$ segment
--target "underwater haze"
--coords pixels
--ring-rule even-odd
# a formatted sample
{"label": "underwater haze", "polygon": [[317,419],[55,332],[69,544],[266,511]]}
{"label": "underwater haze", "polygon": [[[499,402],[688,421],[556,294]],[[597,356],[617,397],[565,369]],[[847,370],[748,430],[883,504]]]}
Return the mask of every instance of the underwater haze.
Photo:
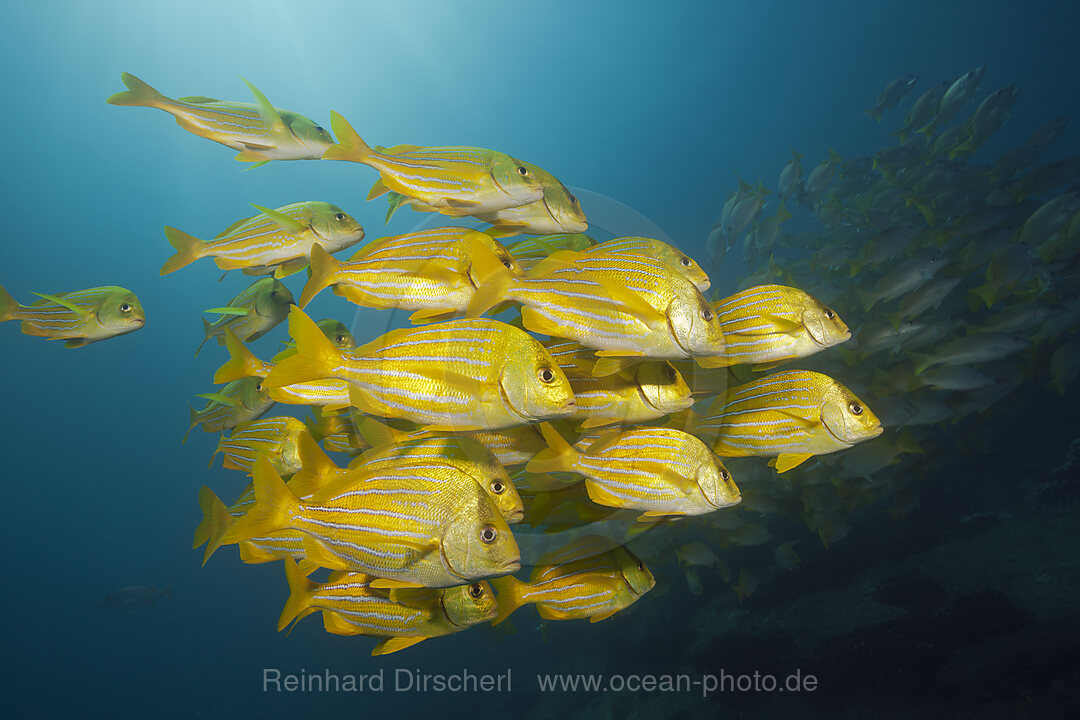
{"label": "underwater haze", "polygon": [[[19,303],[101,285],[136,292],[147,319],[139,331],[77,348],[20,333],[17,321],[1,323],[4,489],[0,528],[7,559],[0,604],[8,620],[0,685],[5,718],[285,718],[315,712],[341,717],[512,714],[523,718],[874,717],[1064,717],[1080,704],[1080,424],[1076,418],[1080,271],[1080,94],[1080,4],[1069,2],[558,2],[76,2],[6,3],[0,10],[0,69],[8,99],[0,285]],[[331,129],[331,110],[341,114],[370,144],[489,147],[543,167],[580,199],[594,241],[639,234],[673,243],[708,272],[710,303],[764,283],[800,287],[844,318],[852,339],[779,368],[827,373],[882,419],[880,452],[810,452],[782,475],[765,463],[792,450],[744,458],[715,448],[742,494],[742,505],[628,534],[627,545],[655,577],[655,586],[603,622],[547,619],[525,606],[496,628],[485,624],[376,657],[373,638],[328,634],[318,617],[275,631],[289,591],[281,561],[246,565],[228,545],[207,561],[190,544],[204,484],[230,505],[250,480],[212,457],[220,435],[187,426],[228,352],[212,338],[195,358],[208,308],[225,308],[253,279],[200,262],[159,276],[171,248],[163,225],[206,239],[262,208],[306,201],[330,202],[364,225],[365,242],[441,225],[487,226],[472,219],[399,209],[387,223],[385,198],[366,199],[379,173],[356,162],[276,161],[254,168],[156,110],[107,104],[124,71],[167,94],[252,102],[247,80],[273,102]],[[529,522],[535,497],[524,478],[525,523],[511,526],[522,548],[523,580],[580,527],[602,528],[584,492],[563,521]],[[409,323],[408,311],[359,306],[325,290],[303,309],[313,319],[336,318],[363,344]],[[985,66],[953,118],[902,141],[894,135],[924,92]],[[1032,161],[1008,173],[998,161],[1056,118],[1070,119]],[[995,90],[1012,84],[1020,93],[985,138],[967,120]],[[324,691],[302,684],[326,675],[384,677],[380,689]],[[891,80],[918,74],[916,85],[876,120],[866,114]],[[757,188],[768,194],[740,227],[722,219],[725,203]],[[422,689],[423,676],[492,676],[495,688]],[[260,359],[277,354],[293,326],[284,323],[249,344]],[[801,184],[782,200],[778,178],[794,152],[801,153]],[[686,370],[703,424],[717,388]],[[756,674],[797,681],[786,693],[738,683]],[[805,183],[836,152],[827,189],[814,196]],[[721,376],[734,385],[770,378],[743,365]],[[302,271],[281,280],[298,300],[308,278]],[[306,418],[307,407],[281,404],[269,414]],[[1051,200],[1060,219],[1027,223]],[[561,685],[567,678],[598,677],[596,688]],[[289,674],[302,681],[298,690],[266,681]],[[934,338],[907,345],[904,328]],[[947,345],[982,332],[985,344]],[[776,237],[762,242],[771,216]]]}

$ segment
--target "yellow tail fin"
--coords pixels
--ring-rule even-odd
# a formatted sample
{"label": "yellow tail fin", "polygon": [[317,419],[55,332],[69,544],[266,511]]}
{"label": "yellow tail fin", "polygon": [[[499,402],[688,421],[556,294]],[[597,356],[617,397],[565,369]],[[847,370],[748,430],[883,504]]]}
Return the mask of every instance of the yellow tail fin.
{"label": "yellow tail fin", "polygon": [[237,519],[225,533],[221,539],[221,545],[230,544],[263,536],[276,531],[290,528],[290,518],[299,508],[299,499],[289,489],[274,469],[265,455],[260,454],[253,468],[253,480],[256,502],[247,514]]}
{"label": "yellow tail fin", "polygon": [[2,287],[0,287],[0,322],[14,319],[17,312],[20,307],[19,303]]}
{"label": "yellow tail fin", "polygon": [[524,604],[522,596],[526,584],[512,576],[505,576],[489,580],[489,582],[496,591],[498,609],[496,618],[491,622],[495,627],[504,621],[517,609]]}
{"label": "yellow tail fin", "polygon": [[531,473],[539,473],[570,471],[574,468],[580,456],[579,452],[567,442],[557,430],[546,422],[539,425],[543,437],[549,447],[543,450],[530,460],[526,467],[527,471]]}
{"label": "yellow tail fin", "polygon": [[202,249],[206,243],[180,230],[169,226],[164,226],[164,232],[169,242],[177,252],[165,262],[160,271],[160,275],[168,274],[187,266],[200,258]]}
{"label": "yellow tail fin", "polygon": [[140,79],[130,73],[124,72],[121,75],[121,80],[128,90],[114,94],[106,99],[107,103],[120,106],[134,106],[157,107],[170,100],[168,98]]}
{"label": "yellow tail fin", "polygon": [[305,611],[315,611],[311,606],[314,592],[318,585],[307,577],[292,558],[285,558],[284,562],[290,595],[279,618],[277,629],[281,631],[291,623],[300,619],[310,613]]}
{"label": "yellow tail fin", "polygon": [[353,128],[343,116],[331,110],[331,122],[334,135],[338,140],[336,144],[329,147],[323,154],[323,159],[348,161],[366,163],[374,152]]}
{"label": "yellow tail fin", "polygon": [[328,378],[335,367],[343,363],[344,359],[338,347],[330,341],[316,323],[298,307],[290,307],[289,332],[296,342],[296,354],[283,360],[273,369],[263,382],[264,388],[282,387],[302,382],[308,382]]}
{"label": "yellow tail fin", "polygon": [[230,357],[216,372],[213,380],[215,384],[223,384],[247,377],[266,377],[265,364],[260,360],[244,345],[230,328],[225,328],[225,341]]}
{"label": "yellow tail fin", "polygon": [[312,246],[310,254],[310,276],[302,292],[298,305],[303,308],[322,290],[334,283],[334,276],[340,266],[339,262],[335,259],[321,246],[317,243]]}
{"label": "yellow tail fin", "polygon": [[209,488],[204,486],[199,492],[199,502],[203,515],[203,520],[197,528],[195,534],[193,547],[198,547],[204,542],[203,537],[205,535],[206,548],[204,553],[203,566],[207,563],[210,558],[222,543],[222,539],[235,520],[228,512],[224,504]]}

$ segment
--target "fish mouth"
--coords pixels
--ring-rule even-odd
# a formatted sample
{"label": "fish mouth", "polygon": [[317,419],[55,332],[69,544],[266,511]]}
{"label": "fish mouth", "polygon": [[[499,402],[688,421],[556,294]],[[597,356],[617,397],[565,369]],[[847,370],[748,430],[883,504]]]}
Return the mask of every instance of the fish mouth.
{"label": "fish mouth", "polygon": [[524,518],[524,509],[520,510],[515,510],[510,516],[506,518],[508,524],[513,524],[521,522]]}
{"label": "fish mouth", "polygon": [[516,573],[521,567],[520,559],[505,561],[498,571],[500,575]]}

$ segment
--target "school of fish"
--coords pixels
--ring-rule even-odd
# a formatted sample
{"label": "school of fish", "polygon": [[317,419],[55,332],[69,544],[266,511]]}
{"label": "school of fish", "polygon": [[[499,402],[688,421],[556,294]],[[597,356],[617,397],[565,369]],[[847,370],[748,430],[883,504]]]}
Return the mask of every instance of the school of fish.
{"label": "school of fish", "polygon": [[[238,219],[226,227],[163,228],[172,251],[160,274],[176,272],[204,258],[257,279],[203,319],[203,344],[213,338],[228,352],[201,409],[190,409],[188,429],[221,434],[211,459],[246,476],[230,505],[204,485],[194,543],[207,562],[222,546],[236,545],[243,563],[283,562],[288,591],[279,631],[318,611],[328,633],[377,637],[372,654],[385,654],[487,623],[499,624],[529,603],[544,621],[609,618],[630,608],[657,584],[645,561],[660,563],[670,550],[696,594],[709,567],[743,600],[772,574],[797,568],[799,535],[776,543],[773,566],[732,568],[720,551],[774,540],[772,519],[797,520],[828,547],[852,531],[846,519],[859,508],[880,508],[897,520],[917,505],[921,467],[936,448],[989,442],[966,418],[986,412],[1033,376],[1062,392],[1080,373],[1080,344],[1067,341],[1080,322],[1080,157],[1030,168],[1066,129],[1066,119],[1053,120],[993,164],[968,161],[1005,121],[1020,92],[1010,85],[993,92],[957,121],[978,94],[985,67],[933,86],[912,104],[895,143],[868,157],[844,159],[835,151],[804,175],[799,152],[781,169],[776,192],[740,180],[705,243],[709,269],[742,262],[748,268],[741,287],[716,288],[702,264],[668,243],[642,236],[594,240],[579,198],[548,170],[499,150],[461,146],[371,145],[336,111],[327,130],[303,115],[275,107],[251,82],[252,104],[197,96],[172,99],[127,72],[109,104],[162,109],[186,131],[234,149],[240,162],[332,159],[356,164],[357,185],[373,180],[368,199],[387,198],[386,221],[405,208],[465,222],[373,239],[352,215],[324,201],[299,201]],[[0,287],[0,320],[20,320],[24,333],[58,339],[75,348],[138,330],[147,319],[137,296],[122,287],[49,294],[23,306]],[[408,310],[411,326],[359,339],[338,319],[313,320],[303,309],[326,288],[358,307]],[[866,114],[879,122],[917,87],[920,77],[908,74],[889,83]],[[246,346],[285,323],[288,345],[267,361]],[[308,278],[295,296],[284,281],[306,268]],[[332,255],[360,245],[347,260]]]}

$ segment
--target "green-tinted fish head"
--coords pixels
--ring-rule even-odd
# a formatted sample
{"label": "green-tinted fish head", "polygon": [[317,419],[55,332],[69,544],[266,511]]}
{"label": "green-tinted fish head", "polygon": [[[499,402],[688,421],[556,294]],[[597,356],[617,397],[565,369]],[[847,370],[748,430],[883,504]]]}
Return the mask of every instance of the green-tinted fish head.
{"label": "green-tinted fish head", "polygon": [[622,576],[635,595],[640,596],[651,590],[655,585],[655,580],[650,570],[646,567],[645,563],[624,547],[618,547],[613,551],[618,559]]}
{"label": "green-tinted fish head", "polygon": [[717,508],[729,507],[738,504],[741,500],[741,493],[730,473],[718,458],[712,457],[707,461],[700,464],[696,474],[696,481],[706,501]]}
{"label": "green-tinted fish head", "polygon": [[806,296],[808,301],[801,317],[801,321],[808,334],[815,344],[823,348],[828,348],[844,342],[851,337],[851,332],[837,312],[831,308],[823,305],[813,298]]}
{"label": "green-tinted fish head", "polygon": [[679,294],[672,301],[667,310],[669,329],[672,337],[689,356],[716,356],[722,354],[725,344],[722,330],[717,316],[700,292],[695,291],[693,295]]}
{"label": "green-tinted fish head", "polygon": [[364,238],[365,232],[361,224],[354,218],[336,206],[328,204],[321,203],[313,213],[311,227],[322,238],[330,242],[339,243],[353,243],[358,242]]}
{"label": "green-tinted fish head", "polygon": [[114,333],[119,334],[131,332],[140,328],[145,324],[145,313],[137,296],[131,291],[121,288],[117,288],[101,301],[96,312],[97,320],[100,326]]}
{"label": "green-tinted fish head", "polygon": [[543,199],[549,214],[561,233],[575,234],[584,233],[588,228],[587,220],[578,198],[572,193],[559,181],[552,178],[554,182],[545,184]]}
{"label": "green-tinted fish head", "polygon": [[689,408],[694,402],[691,390],[677,369],[668,362],[646,362],[638,365],[636,379],[641,393],[647,403],[657,411],[665,414]]}
{"label": "green-tinted fish head", "polygon": [[262,378],[256,377],[246,377],[236,381],[236,393],[244,407],[248,410],[253,411],[257,409],[266,407],[271,402],[268,390],[262,387]]}
{"label": "green-tinted fish head", "polygon": [[482,581],[450,588],[442,591],[441,603],[446,619],[455,627],[464,628],[492,620],[497,616],[497,602],[491,586],[486,582]]}
{"label": "green-tinted fish head", "polygon": [[328,339],[338,347],[344,349],[351,349],[357,347],[356,339],[353,335],[343,323],[334,319],[325,319],[317,322],[317,326],[321,329]]}
{"label": "green-tinted fish head", "polygon": [[294,297],[287,287],[279,280],[272,278],[257,281],[264,284],[257,291],[254,304],[254,310],[260,316],[266,318],[283,318],[287,316],[289,306],[295,304]]}
{"label": "green-tinted fish head", "polygon": [[524,335],[521,343],[512,350],[503,369],[500,386],[504,401],[514,413],[527,422],[570,415],[575,411],[573,390],[565,374],[551,355],[539,342]]}
{"label": "green-tinted fish head", "polygon": [[525,163],[502,153],[495,153],[492,162],[491,177],[501,191],[518,204],[522,205],[540,200],[544,194],[544,189],[540,178],[535,170]]}
{"label": "green-tinted fish head", "polygon": [[520,569],[520,552],[508,525],[495,506],[485,494],[478,494],[476,503],[471,502],[456,516],[443,537],[442,550],[444,563],[457,576],[468,580],[499,576],[515,572]]}
{"label": "green-tinted fish head", "polygon": [[318,158],[335,142],[329,131],[308,118],[297,114],[289,113],[283,117],[289,126],[291,132],[298,143],[311,150],[312,156]]}
{"label": "green-tinted fish head", "polygon": [[878,436],[884,431],[879,419],[857,396],[838,382],[833,381],[825,392],[821,412],[821,420],[826,429],[835,440],[843,444],[852,445]]}

